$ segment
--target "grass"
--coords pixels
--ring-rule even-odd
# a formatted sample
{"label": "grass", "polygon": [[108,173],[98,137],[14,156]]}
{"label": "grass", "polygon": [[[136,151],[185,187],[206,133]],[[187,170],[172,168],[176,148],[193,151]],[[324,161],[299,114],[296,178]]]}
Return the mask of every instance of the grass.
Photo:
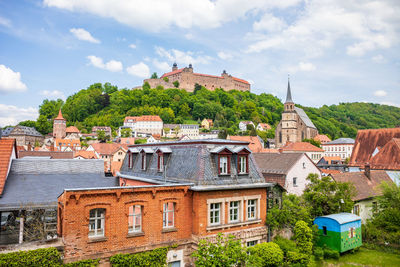
{"label": "grass", "polygon": [[341,255],[341,257],[337,260],[330,259],[322,261],[319,266],[338,266],[343,267],[366,266],[400,266],[400,253],[394,253],[377,250],[369,249],[361,247],[358,251],[352,252],[350,251]]}

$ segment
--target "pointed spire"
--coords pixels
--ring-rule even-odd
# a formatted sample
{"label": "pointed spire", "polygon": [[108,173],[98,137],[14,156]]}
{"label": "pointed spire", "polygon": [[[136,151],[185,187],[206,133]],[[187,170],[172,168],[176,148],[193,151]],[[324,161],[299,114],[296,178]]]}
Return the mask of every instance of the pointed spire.
{"label": "pointed spire", "polygon": [[65,120],[62,115],[61,108],[59,109],[59,113],[58,116],[54,119],[57,120]]}
{"label": "pointed spire", "polygon": [[287,91],[287,95],[285,103],[294,103],[292,99],[290,85],[290,78],[288,74],[288,84]]}

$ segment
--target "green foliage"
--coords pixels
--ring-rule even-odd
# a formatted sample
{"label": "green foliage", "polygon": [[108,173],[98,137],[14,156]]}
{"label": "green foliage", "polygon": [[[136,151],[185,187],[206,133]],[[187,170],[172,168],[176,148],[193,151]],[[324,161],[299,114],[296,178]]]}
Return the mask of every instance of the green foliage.
{"label": "green foliage", "polygon": [[330,248],[326,246],[324,246],[323,251],[324,259],[339,259],[340,255],[341,254],[337,251]]}
{"label": "green foliage", "polygon": [[324,255],[324,252],[322,248],[320,247],[316,247],[314,248],[314,252],[313,254],[315,258],[315,260],[319,261],[323,259]]}
{"label": "green foliage", "polygon": [[174,81],[173,84],[176,88],[179,88],[179,84],[180,86],[179,81]]}
{"label": "green foliage", "polygon": [[382,191],[382,195],[377,198],[378,210],[373,213],[372,219],[367,221],[363,228],[363,239],[368,242],[372,242],[380,244],[388,243],[398,247],[400,244],[400,187],[393,183],[391,184],[384,183],[381,185]]}
{"label": "green foliage", "polygon": [[147,140],[145,139],[135,139],[135,144],[143,144],[147,143]]}
{"label": "green foliage", "polygon": [[164,77],[163,79],[165,82],[169,82],[169,78],[168,77]]}
{"label": "green foliage", "polygon": [[132,133],[132,129],[130,128],[124,128],[122,129],[121,130],[121,137],[128,138],[126,137],[131,137]]}
{"label": "green foliage", "polygon": [[199,242],[198,246],[198,250],[191,255],[195,258],[196,266],[208,267],[209,266],[217,267],[230,266],[241,266],[245,263],[247,255],[245,249],[241,246],[241,241],[236,239],[235,237],[231,235],[224,238],[222,234],[218,234],[216,238],[216,242],[212,242],[204,239]]}
{"label": "green foliage", "polygon": [[272,242],[267,242],[269,243],[262,243],[258,244],[253,247],[248,248],[249,255],[249,259],[248,262],[250,266],[279,266],[283,263],[284,255],[283,251],[280,248],[276,243]]}
{"label": "green foliage", "polygon": [[163,248],[159,248],[149,251],[139,253],[131,254],[117,254],[110,257],[110,262],[112,266],[136,266],[140,267],[149,266],[161,267],[166,266],[167,255],[169,248],[164,246]]}
{"label": "green foliage", "polygon": [[288,227],[293,229],[297,221],[300,220],[307,222],[307,224],[311,225],[312,219],[309,211],[305,204],[303,199],[293,194],[288,195],[283,193],[282,200],[282,205],[281,209],[277,204],[271,209],[267,213],[267,217],[266,221],[268,226],[272,229],[282,229]]}
{"label": "green foliage", "polygon": [[95,267],[99,265],[99,259],[90,259],[86,260],[83,260],[75,262],[68,263],[63,265],[63,266],[70,267]]}
{"label": "green foliage", "polygon": [[19,123],[19,125],[29,127],[36,127],[36,122],[31,120],[25,120],[27,121],[23,121]]}
{"label": "green foliage", "polygon": [[313,244],[312,240],[313,238],[312,231],[306,222],[300,220],[296,222],[296,224],[294,228],[294,238],[296,241],[296,245],[299,250],[299,252],[307,255],[311,255],[312,253]]}
{"label": "green foliage", "polygon": [[315,139],[304,139],[301,141],[306,142],[307,142],[317,147],[321,148],[321,145],[320,147],[321,143],[318,141],[313,140]]}
{"label": "green foliage", "polygon": [[157,79],[158,77],[157,73],[155,71],[151,76],[150,78],[153,79]]}
{"label": "green foliage", "polygon": [[55,266],[61,266],[62,263],[60,255],[56,248],[42,248],[44,249],[39,249],[27,251],[22,251],[14,252],[10,253],[0,254],[0,266],[50,266],[48,267]]}
{"label": "green foliage", "polygon": [[102,142],[104,142],[110,139],[110,137],[108,136],[106,136],[105,132],[101,130],[99,131],[97,131],[97,139]]}
{"label": "green foliage", "polygon": [[353,205],[352,197],[356,195],[354,185],[347,183],[338,183],[328,176],[320,178],[315,174],[311,174],[306,178],[311,182],[306,187],[303,193],[303,198],[310,211],[311,218],[335,213],[344,212],[351,212]]}

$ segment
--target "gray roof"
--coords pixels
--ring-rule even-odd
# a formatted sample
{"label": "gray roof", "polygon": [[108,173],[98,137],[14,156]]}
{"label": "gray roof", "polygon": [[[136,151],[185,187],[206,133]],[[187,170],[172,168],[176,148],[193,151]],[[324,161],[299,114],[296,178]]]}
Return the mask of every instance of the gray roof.
{"label": "gray roof", "polygon": [[290,81],[288,80],[287,94],[285,103],[294,103],[292,99],[290,85]]}
{"label": "gray roof", "polygon": [[33,160],[25,159],[21,160],[15,158],[12,163],[11,170],[6,181],[5,188],[0,199],[0,210],[8,210],[24,208],[45,207],[53,207],[57,206],[57,197],[67,188],[107,187],[118,186],[118,180],[113,177],[104,177],[104,164],[102,160],[94,160],[52,159],[37,159]]}
{"label": "gray roof", "polygon": [[334,144],[354,144],[355,142],[355,140],[351,138],[338,138],[340,139],[336,139],[332,141],[326,143],[323,145],[329,144],[327,145]]}
{"label": "gray roof", "polygon": [[307,127],[316,128],[315,126],[308,116],[304,111],[304,110],[300,108],[295,106],[295,110]]}
{"label": "gray roof", "polygon": [[328,218],[336,221],[340,224],[343,224],[355,221],[361,220],[361,217],[351,213],[340,213],[336,214],[332,214],[324,216],[320,216],[315,219],[322,218]]}
{"label": "gray roof", "polygon": [[[133,168],[128,168],[128,162],[126,156],[121,168],[120,175],[121,177],[129,179],[134,176],[161,181],[167,180],[168,182],[191,183],[195,185],[207,185],[214,186],[264,183],[265,181],[261,173],[255,164],[252,154],[249,155],[249,173],[244,175],[237,175],[237,166],[235,153],[231,158],[231,175],[218,175],[217,164],[217,156],[211,152],[217,147],[229,148],[231,151],[236,147],[244,142],[235,142],[227,140],[218,140],[224,144],[222,147],[220,143],[216,143],[211,140],[196,142],[190,140],[187,142],[184,141],[176,142],[156,143],[153,147],[155,152],[159,148],[164,147],[168,147],[172,152],[165,155],[164,161],[166,165],[166,170],[165,174],[158,171],[158,165],[157,154],[146,154],[146,170],[142,170],[141,165],[141,158],[137,154],[133,154]],[[142,147],[138,146],[139,150]]]}
{"label": "gray roof", "polygon": [[294,165],[303,155],[303,153],[254,153],[254,157],[259,168],[263,173],[282,174],[287,174]]}
{"label": "gray roof", "polygon": [[4,137],[8,137],[8,136],[14,128],[15,127],[8,127],[2,130],[2,136]]}
{"label": "gray roof", "polygon": [[15,135],[13,134],[24,135],[35,136],[42,137],[42,133],[41,135],[34,127],[29,127],[20,125],[16,125],[18,126],[14,127],[8,135]]}

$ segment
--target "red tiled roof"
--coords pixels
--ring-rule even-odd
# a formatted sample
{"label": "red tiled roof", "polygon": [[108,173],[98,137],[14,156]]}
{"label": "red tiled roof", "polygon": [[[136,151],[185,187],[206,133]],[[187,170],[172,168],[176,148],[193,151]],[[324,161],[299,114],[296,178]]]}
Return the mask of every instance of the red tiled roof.
{"label": "red tiled roof", "polygon": [[385,146],[381,148],[377,154],[371,158],[370,162],[371,169],[395,170],[400,170],[400,139],[398,138],[394,138],[388,142]]}
{"label": "red tiled roof", "polygon": [[123,162],[122,161],[118,162],[120,161],[112,161],[111,164],[111,171],[114,177],[115,175],[116,177],[116,173],[119,172],[122,166]]}
{"label": "red tiled roof", "polygon": [[383,182],[389,183],[393,183],[393,182],[386,172],[381,170],[370,170],[370,180],[365,174],[365,172],[351,172],[332,174],[331,175],[334,180],[338,182],[348,182],[353,183],[357,191],[357,195],[352,199],[355,201],[361,200],[376,196],[381,195],[381,191],[379,185]]}
{"label": "red tiled roof", "polygon": [[115,153],[121,146],[120,144],[112,143],[95,143],[91,145],[96,152],[102,155],[111,155]]}
{"label": "red tiled roof", "polygon": [[249,142],[248,148],[254,153],[257,153],[264,152],[265,149],[264,149],[262,144],[257,136],[229,136],[228,140],[239,141]]}
{"label": "red tiled roof", "polygon": [[259,124],[263,129],[267,129],[267,130],[271,129],[271,126],[269,124],[265,123],[259,123]]}
{"label": "red tiled roof", "polygon": [[341,173],[341,172],[340,170],[326,169],[320,168],[320,171],[323,173],[328,174],[332,174]]}
{"label": "red tiled roof", "polygon": [[161,135],[159,134],[152,134],[153,138],[157,140],[160,140],[161,139]]}
{"label": "red tiled roof", "polygon": [[55,119],[56,120],[65,120],[62,115],[61,109],[60,108],[58,115]]}
{"label": "red tiled roof", "polygon": [[73,126],[70,126],[66,128],[66,133],[80,133],[79,129],[77,127]]}
{"label": "red tiled roof", "polygon": [[314,138],[314,140],[317,141],[321,142],[321,143],[333,141],[326,135],[320,134],[317,135]]}
{"label": "red tiled roof", "polygon": [[363,166],[371,160],[372,155],[377,147],[382,147],[386,145],[390,141],[394,138],[400,138],[400,128],[386,128],[384,129],[377,129],[359,130],[356,138],[352,154],[350,159],[349,166]]}
{"label": "red tiled roof", "polygon": [[183,71],[183,68],[179,69],[171,72],[165,73],[159,78],[162,78],[175,74],[179,73]]}
{"label": "red tiled roof", "polygon": [[249,82],[245,80],[234,77],[231,77],[235,80],[243,83],[249,84]]}
{"label": "red tiled roof", "polygon": [[133,137],[126,137],[128,138],[121,137],[120,140],[120,144],[123,145],[127,144],[128,145],[134,145],[135,143],[135,138]]}
{"label": "red tiled roof", "polygon": [[87,159],[96,159],[98,158],[95,153],[94,151],[87,151],[83,150],[79,150],[74,152],[74,158],[79,157],[79,156],[84,158]]}
{"label": "red tiled roof", "polygon": [[322,158],[329,163],[327,164],[331,164],[332,161],[342,161],[341,158],[342,157],[336,156],[331,157],[325,156]]}
{"label": "red tiled roof", "polygon": [[124,123],[125,122],[129,121],[127,120],[132,120],[136,122],[137,121],[162,121],[162,119],[157,115],[144,115],[142,116],[129,116],[125,117]]}
{"label": "red tiled roof", "polygon": [[324,150],[313,145],[307,142],[293,142],[295,143],[289,142],[283,148],[282,146],[283,151],[295,151],[314,152],[324,152]]}
{"label": "red tiled roof", "polygon": [[17,151],[25,151],[25,147],[23,146],[17,146]]}
{"label": "red tiled roof", "polygon": [[4,188],[9,170],[13,149],[15,149],[15,139],[0,139],[0,196],[3,192]]}

